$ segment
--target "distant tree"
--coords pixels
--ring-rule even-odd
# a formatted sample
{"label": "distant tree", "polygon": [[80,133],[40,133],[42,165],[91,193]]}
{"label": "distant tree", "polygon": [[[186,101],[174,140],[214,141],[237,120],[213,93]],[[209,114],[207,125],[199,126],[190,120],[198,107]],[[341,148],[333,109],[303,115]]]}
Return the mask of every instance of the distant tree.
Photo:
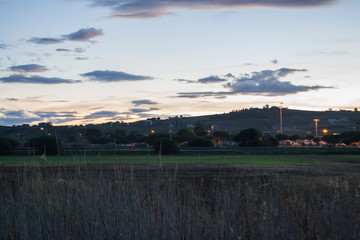
{"label": "distant tree", "polygon": [[322,140],[330,145],[334,145],[340,142],[341,138],[340,139],[340,135],[331,135],[333,134],[329,135],[331,134],[322,136]]}
{"label": "distant tree", "polygon": [[238,134],[234,136],[234,141],[239,142],[239,146],[248,147],[257,147],[260,145],[262,134],[257,130],[253,128],[249,128],[247,129],[241,130]]}
{"label": "distant tree", "polygon": [[160,138],[156,140],[155,141],[153,145],[153,146],[155,153],[158,153],[166,155],[177,154],[179,153],[179,149],[176,141],[168,139],[164,139]]}
{"label": "distant tree", "polygon": [[106,137],[103,137],[102,134],[101,130],[96,128],[88,128],[86,131],[86,136],[92,144],[105,144],[111,141],[111,140]]}
{"label": "distant tree", "polygon": [[12,139],[4,137],[0,137],[0,155],[10,155],[12,152],[12,148],[15,147],[19,146],[19,143],[16,141]]}
{"label": "distant tree", "polygon": [[40,136],[42,137],[34,138],[30,139],[28,145],[35,148],[36,154],[40,154],[53,155],[59,154],[61,152],[62,148],[61,142],[58,139],[58,143],[55,136]]}
{"label": "distant tree", "polygon": [[162,139],[169,139],[170,141],[170,134],[167,132],[158,132],[160,133],[155,133],[151,134],[146,137],[146,142],[150,145],[154,145],[155,142]]}
{"label": "distant tree", "polygon": [[198,138],[195,138],[191,140],[187,143],[187,146],[192,147],[213,147],[214,145],[214,143],[209,139],[197,137]]}
{"label": "distant tree", "polygon": [[195,132],[193,130],[186,128],[182,129],[181,129],[175,134],[174,139],[180,143],[180,144],[183,143],[187,142],[195,138],[196,136]]}
{"label": "distant tree", "polygon": [[288,135],[279,133],[280,134],[276,134],[275,137],[277,140],[282,141],[280,140],[285,140],[289,139],[289,136]]}
{"label": "distant tree", "polygon": [[302,137],[298,135],[294,134],[296,135],[291,135],[289,136],[289,140],[294,141],[296,144],[297,141],[302,139]]}
{"label": "distant tree", "polygon": [[119,144],[128,144],[129,142],[129,140],[126,135],[126,130],[122,129],[117,129],[113,134],[116,140],[116,143]]}
{"label": "distant tree", "polygon": [[267,135],[263,136],[261,141],[260,144],[261,147],[277,147],[279,143],[279,141],[274,137],[270,135]]}
{"label": "distant tree", "polygon": [[196,135],[197,136],[201,137],[202,136],[206,136],[208,134],[202,126],[199,126],[195,127],[194,131]]}
{"label": "distant tree", "polygon": [[355,142],[359,142],[360,140],[360,132],[356,131],[357,132],[344,132],[340,134],[340,138],[343,143],[349,146],[350,145]]}
{"label": "distant tree", "polygon": [[139,132],[137,131],[132,131],[127,137],[129,142],[132,143],[138,143],[145,142],[146,140],[145,136]]}
{"label": "distant tree", "polygon": [[213,141],[218,144],[221,142],[223,142],[229,140],[230,136],[230,135],[227,131],[217,130],[219,131],[214,131],[213,134]]}

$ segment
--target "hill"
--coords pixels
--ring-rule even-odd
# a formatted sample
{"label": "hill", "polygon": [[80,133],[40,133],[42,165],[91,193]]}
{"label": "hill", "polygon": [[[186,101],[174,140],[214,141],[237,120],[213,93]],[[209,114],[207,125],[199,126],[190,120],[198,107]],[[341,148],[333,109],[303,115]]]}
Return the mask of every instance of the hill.
{"label": "hill", "polygon": [[[123,130],[128,134],[135,131],[145,135],[149,134],[153,131],[158,132],[167,132],[171,131],[174,133],[183,128],[189,128],[193,129],[199,126],[203,127],[206,131],[217,130],[225,130],[234,134],[245,128],[255,128],[274,135],[279,132],[280,124],[280,110],[277,106],[269,108],[265,107],[261,109],[257,108],[253,108],[233,111],[229,113],[192,117],[184,117],[180,116],[167,119],[154,118],[142,121],[132,123],[112,122],[96,125],[92,124],[84,126],[53,126],[49,123],[44,123],[34,126],[27,125],[8,127],[0,126],[0,136],[15,139],[24,144],[31,138],[50,134],[55,135],[65,143],[72,137],[79,137],[84,136],[87,128],[99,128],[104,136],[117,130]],[[310,111],[298,110],[283,108],[283,133],[288,135],[297,134],[301,136],[305,136],[309,133],[315,136],[315,125],[313,119],[319,119],[318,131],[321,137],[323,129],[327,129],[329,133],[337,133],[356,130],[360,129],[360,112],[356,111]]]}

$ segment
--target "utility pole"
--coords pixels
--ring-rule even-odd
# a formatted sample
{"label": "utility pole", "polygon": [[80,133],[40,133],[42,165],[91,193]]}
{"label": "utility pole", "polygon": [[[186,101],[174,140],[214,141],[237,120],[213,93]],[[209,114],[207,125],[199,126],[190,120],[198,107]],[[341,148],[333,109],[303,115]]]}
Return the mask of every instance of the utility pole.
{"label": "utility pole", "polygon": [[280,102],[280,134],[282,134],[283,133],[282,128],[282,104],[284,103]]}
{"label": "utility pole", "polygon": [[319,119],[313,119],[313,120],[315,123],[316,138],[317,136],[318,138],[318,125]]}

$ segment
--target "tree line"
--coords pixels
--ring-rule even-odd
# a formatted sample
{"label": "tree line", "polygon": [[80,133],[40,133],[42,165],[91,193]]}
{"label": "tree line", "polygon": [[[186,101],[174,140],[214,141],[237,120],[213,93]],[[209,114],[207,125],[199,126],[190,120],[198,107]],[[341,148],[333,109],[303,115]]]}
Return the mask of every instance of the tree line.
{"label": "tree line", "polygon": [[[360,142],[360,131],[346,132],[336,135],[325,135],[320,138],[315,138],[311,136],[302,137],[298,135],[292,135],[278,134],[274,136],[262,133],[261,131],[254,128],[250,128],[244,129],[233,135],[226,131],[222,130],[218,130],[214,131],[210,130],[206,131],[203,127],[197,127],[193,130],[188,128],[184,128],[174,133],[170,132],[152,132],[151,134],[145,135],[139,132],[135,131],[128,133],[122,129],[118,129],[113,132],[103,134],[101,130],[96,128],[87,128],[84,134],[77,134],[69,138],[65,143],[69,146],[83,146],[99,145],[103,146],[105,145],[138,144],[152,146],[156,153],[169,154],[175,154],[179,152],[179,147],[213,147],[219,145],[227,145],[235,143],[235,145],[242,147],[277,147],[281,140],[288,140],[296,141],[301,139],[310,138],[316,141],[324,141],[331,145],[335,145],[341,143],[349,146],[354,143]],[[40,137],[32,138],[26,143],[26,147],[30,147],[35,149],[36,154],[56,155],[61,153],[64,145],[61,141],[54,136],[45,135]],[[17,141],[9,138],[0,137],[0,155],[8,155],[12,154],[12,150],[20,145]]]}

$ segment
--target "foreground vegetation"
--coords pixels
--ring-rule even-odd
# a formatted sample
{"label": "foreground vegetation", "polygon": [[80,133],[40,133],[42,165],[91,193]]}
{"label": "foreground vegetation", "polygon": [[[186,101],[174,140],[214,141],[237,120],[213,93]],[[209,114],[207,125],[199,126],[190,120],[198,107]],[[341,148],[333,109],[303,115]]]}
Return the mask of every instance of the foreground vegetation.
{"label": "foreground vegetation", "polygon": [[112,177],[101,176],[102,166],[97,165],[98,174],[90,176],[83,173],[80,167],[74,172],[66,174],[60,170],[52,173],[44,171],[41,167],[33,167],[19,172],[14,176],[4,178],[0,185],[0,239],[360,239],[360,176],[320,176],[246,175],[242,172],[227,178],[218,174],[190,176],[179,178],[175,171],[172,175],[164,174],[160,170],[148,177],[114,167]]}

